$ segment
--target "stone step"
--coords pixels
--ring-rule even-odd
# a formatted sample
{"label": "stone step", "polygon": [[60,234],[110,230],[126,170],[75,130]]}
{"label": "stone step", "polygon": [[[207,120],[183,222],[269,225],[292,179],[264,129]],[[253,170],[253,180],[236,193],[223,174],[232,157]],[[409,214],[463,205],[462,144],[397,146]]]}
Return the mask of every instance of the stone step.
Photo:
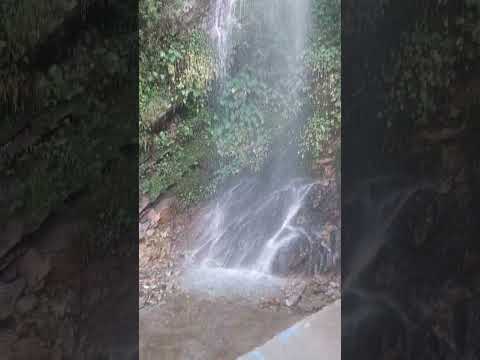
{"label": "stone step", "polygon": [[325,307],[325,308],[285,330],[263,345],[236,359],[239,360],[341,360],[341,302],[339,300],[334,303]]}

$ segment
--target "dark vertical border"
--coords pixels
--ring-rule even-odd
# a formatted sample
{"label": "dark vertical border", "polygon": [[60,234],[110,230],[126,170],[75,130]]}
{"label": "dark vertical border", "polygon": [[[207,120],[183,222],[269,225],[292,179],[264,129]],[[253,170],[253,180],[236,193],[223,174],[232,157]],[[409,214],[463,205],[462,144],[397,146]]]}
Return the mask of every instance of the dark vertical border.
{"label": "dark vertical border", "polygon": [[38,3],[5,1],[1,4],[0,39],[0,150],[0,355],[6,359],[138,359],[138,5],[137,0],[116,1],[110,0],[73,2],[73,7],[64,6],[66,2],[52,0]]}
{"label": "dark vertical border", "polygon": [[[363,2],[344,0],[342,4],[342,338],[342,357],[346,359],[474,359],[480,356],[478,340],[480,252],[478,237],[479,144],[478,139],[479,85],[475,79],[479,69],[474,59],[480,54],[480,46],[474,29],[478,26],[479,11],[468,1],[453,2],[375,1]],[[419,46],[406,52],[407,44]]]}

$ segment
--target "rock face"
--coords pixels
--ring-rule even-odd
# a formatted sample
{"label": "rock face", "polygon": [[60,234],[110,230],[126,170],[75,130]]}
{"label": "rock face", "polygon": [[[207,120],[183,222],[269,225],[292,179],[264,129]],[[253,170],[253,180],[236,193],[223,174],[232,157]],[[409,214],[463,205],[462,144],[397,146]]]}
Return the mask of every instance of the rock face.
{"label": "rock face", "polygon": [[[99,359],[106,346],[102,338],[89,335],[92,329],[103,329],[110,319],[87,325],[85,318],[96,319],[92,312],[102,301],[114,304],[102,312],[125,318],[127,311],[118,311],[116,305],[122,302],[122,286],[136,284],[136,279],[127,278],[128,271],[118,269],[124,263],[133,264],[139,256],[131,256],[137,240],[128,218],[131,197],[136,196],[130,178],[136,179],[137,157],[129,149],[137,122],[123,121],[135,113],[130,86],[136,83],[130,75],[132,60],[131,43],[123,38],[137,33],[130,18],[136,18],[125,3],[106,1],[62,1],[34,2],[16,12],[16,3],[2,2],[2,13],[11,14],[11,24],[17,24],[14,35],[5,33],[0,42],[0,54],[6,82],[19,91],[7,91],[1,101],[2,115],[13,120],[0,122],[1,171],[0,180],[0,305],[0,359],[35,359]],[[17,58],[8,54],[18,54],[17,49],[21,49],[22,56]],[[94,293],[101,294],[93,300],[87,297]],[[90,346],[89,357],[85,356],[85,349]],[[85,224],[89,226],[86,233],[82,229]]]}
{"label": "rock face", "polygon": [[23,297],[19,299],[16,305],[16,310],[20,315],[26,314],[33,310],[34,310],[38,303],[38,300],[36,296],[32,294],[24,296]]}
{"label": "rock face", "polygon": [[2,240],[0,243],[0,258],[7,254],[9,250],[13,248],[21,240],[23,233],[23,223],[19,220],[15,219],[10,221],[9,221],[3,229],[0,228],[0,239]]}
{"label": "rock face", "polygon": [[50,260],[44,256],[38,253],[38,251],[34,249],[30,249],[17,263],[17,270],[20,275],[25,279],[29,288],[33,291],[39,290],[43,286],[43,282],[45,278],[48,274],[51,267]]}
{"label": "rock face", "polygon": [[331,177],[321,180],[313,188],[302,212],[299,213],[296,219],[296,224],[304,226],[305,234],[298,237],[281,248],[273,261],[273,272],[279,275],[286,276],[296,274],[314,275],[328,270],[339,270],[340,266],[341,250],[339,197],[335,182]]}
{"label": "rock face", "polygon": [[140,239],[142,239],[153,234],[153,229],[159,225],[163,225],[168,223],[173,220],[176,214],[177,204],[177,200],[175,196],[169,194],[165,194],[149,205],[142,204],[142,210],[140,211],[139,234]]}
{"label": "rock face", "polygon": [[307,266],[310,255],[311,245],[309,241],[305,236],[294,241],[280,249],[273,263],[273,272],[280,275],[289,275],[293,273],[301,273]]}
{"label": "rock face", "polygon": [[0,329],[0,349],[2,350],[2,354],[6,359],[10,359],[11,357],[11,353],[13,346],[13,345],[16,341],[18,337],[17,336],[12,330],[6,329]]}
{"label": "rock face", "polygon": [[45,347],[39,339],[35,338],[28,338],[26,339],[21,339],[14,345],[12,355],[12,359],[17,360],[26,360],[33,359],[44,360],[48,360],[52,359],[50,351]]}
{"label": "rock face", "polygon": [[6,284],[4,283],[0,283],[0,320],[4,320],[11,316],[15,309],[15,304],[25,288],[26,283],[24,279],[19,279],[11,283]]}

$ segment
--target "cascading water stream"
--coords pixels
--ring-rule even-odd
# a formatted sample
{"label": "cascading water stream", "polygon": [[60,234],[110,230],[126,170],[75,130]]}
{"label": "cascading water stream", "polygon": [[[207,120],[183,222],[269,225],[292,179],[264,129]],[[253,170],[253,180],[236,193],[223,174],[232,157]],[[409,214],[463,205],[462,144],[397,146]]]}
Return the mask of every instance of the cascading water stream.
{"label": "cascading water stream", "polygon": [[[198,236],[197,240],[201,245],[194,252],[192,256],[197,259],[203,265],[230,268],[242,268],[265,273],[274,273],[276,257],[282,249],[288,249],[296,240],[305,242],[308,247],[313,248],[309,234],[310,230],[307,226],[296,221],[301,211],[305,201],[314,183],[299,179],[294,179],[283,187],[271,192],[259,193],[256,188],[261,185],[249,178],[226,193],[213,204],[201,221],[210,220],[209,226]],[[312,262],[314,258],[307,260]]]}
{"label": "cascading water stream", "polygon": [[[197,224],[199,231],[195,240],[196,247],[192,253],[191,260],[204,268],[234,270],[266,276],[274,274],[286,274],[295,267],[301,267],[303,272],[311,273],[333,266],[335,254],[327,245],[318,240],[310,224],[305,224],[300,221],[303,211],[315,185],[314,181],[301,177],[295,170],[296,148],[286,155],[272,159],[267,175],[262,177],[242,179],[212,203]],[[298,100],[301,81],[289,86],[280,83],[286,79],[300,79],[303,71],[302,55],[305,47],[308,27],[309,0],[216,0],[212,17],[212,38],[217,54],[217,64],[219,87],[228,80],[231,63],[237,64],[243,60],[235,57],[235,48],[238,41],[245,35],[242,21],[247,17],[254,17],[258,27],[254,31],[256,36],[264,36],[274,42],[279,38],[282,44],[280,53],[272,55],[267,68],[275,74],[273,82],[293,104]],[[288,122],[296,123],[298,117],[295,113]],[[281,110],[290,113],[290,108]],[[305,255],[298,261],[300,253]],[[256,51],[268,51],[265,49],[256,49]]]}
{"label": "cascading water stream", "polygon": [[229,56],[231,43],[229,41],[235,25],[237,23],[234,15],[235,7],[237,1],[243,2],[245,0],[217,0],[215,4],[215,9],[213,29],[213,36],[216,44],[217,62],[219,77],[222,78],[226,76],[227,68],[227,60]]}

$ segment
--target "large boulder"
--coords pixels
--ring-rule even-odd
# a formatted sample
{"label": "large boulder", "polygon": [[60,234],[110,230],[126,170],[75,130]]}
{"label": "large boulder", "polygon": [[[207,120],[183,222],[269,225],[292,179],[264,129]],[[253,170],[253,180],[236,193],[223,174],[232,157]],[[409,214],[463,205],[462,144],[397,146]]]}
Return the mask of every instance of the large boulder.
{"label": "large boulder", "polygon": [[272,271],[276,274],[285,276],[304,272],[310,253],[311,245],[306,237],[300,237],[293,241],[279,249],[279,250],[272,264]]}

